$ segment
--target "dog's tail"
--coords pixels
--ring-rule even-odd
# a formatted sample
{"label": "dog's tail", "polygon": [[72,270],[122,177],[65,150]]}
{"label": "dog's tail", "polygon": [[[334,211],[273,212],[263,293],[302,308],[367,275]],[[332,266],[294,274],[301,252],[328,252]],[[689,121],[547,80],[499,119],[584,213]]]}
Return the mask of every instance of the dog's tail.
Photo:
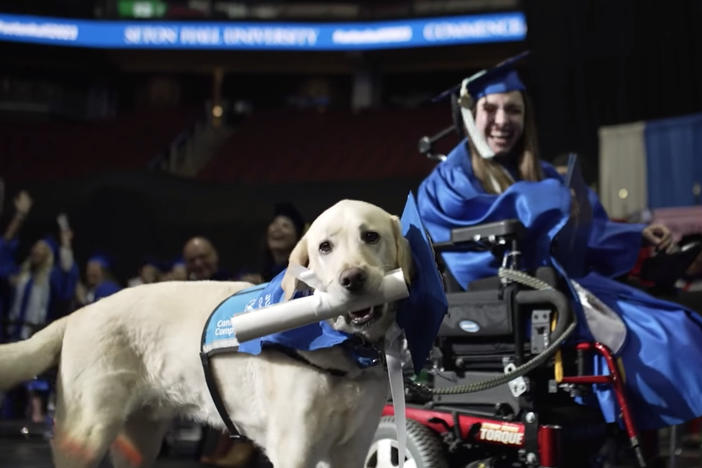
{"label": "dog's tail", "polygon": [[32,379],[37,375],[58,364],[64,334],[68,318],[67,316],[53,322],[26,340],[0,345],[0,390],[6,390],[24,381]]}

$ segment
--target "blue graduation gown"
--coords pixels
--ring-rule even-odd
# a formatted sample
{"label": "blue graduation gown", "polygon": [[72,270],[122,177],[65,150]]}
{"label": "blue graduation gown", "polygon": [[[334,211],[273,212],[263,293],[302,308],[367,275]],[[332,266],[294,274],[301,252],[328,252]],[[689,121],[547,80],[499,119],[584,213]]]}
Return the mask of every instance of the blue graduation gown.
{"label": "blue graduation gown", "polygon": [[[523,263],[527,269],[542,265],[564,265],[566,275],[576,280],[619,314],[628,328],[627,339],[619,353],[625,368],[627,394],[640,429],[652,429],[681,422],[702,415],[702,376],[702,317],[678,304],[660,300],[610,278],[627,273],[634,265],[640,248],[643,225],[611,222],[594,192],[589,191],[588,196],[593,213],[592,222],[583,228],[587,245],[580,245],[573,251],[553,254],[551,243],[568,221],[570,213],[570,191],[550,164],[542,162],[545,179],[538,182],[519,181],[510,186],[504,193],[497,195],[486,193],[473,173],[465,139],[448,156],[420,185],[418,193],[418,208],[433,241],[448,241],[452,228],[512,218],[518,218],[528,230],[522,243]],[[449,270],[463,287],[476,279],[496,274],[498,263],[489,252],[444,253]],[[613,393],[605,386],[596,386],[595,390],[605,419],[610,422],[615,421],[617,414]],[[578,340],[591,340],[580,306],[575,308],[579,316]],[[602,358],[595,357],[596,369],[607,369]]]}
{"label": "blue graduation gown", "polygon": [[122,288],[117,284],[110,280],[105,280],[96,287],[94,293],[94,297],[93,302],[95,302],[102,298],[109,296],[119,291]]}

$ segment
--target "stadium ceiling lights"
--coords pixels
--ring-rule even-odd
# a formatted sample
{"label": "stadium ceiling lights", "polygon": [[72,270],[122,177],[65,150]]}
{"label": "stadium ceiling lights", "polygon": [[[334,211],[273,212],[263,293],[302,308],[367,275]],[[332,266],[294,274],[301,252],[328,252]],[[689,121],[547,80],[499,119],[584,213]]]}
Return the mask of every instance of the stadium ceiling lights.
{"label": "stadium ceiling lights", "polygon": [[347,51],[460,45],[475,43],[522,41],[526,36],[526,22],[522,12],[503,12],[489,14],[368,22],[323,23],[301,22],[229,22],[121,21],[79,20],[21,15],[0,14],[0,41],[8,41],[65,46],[112,49],[171,49],[252,50]]}

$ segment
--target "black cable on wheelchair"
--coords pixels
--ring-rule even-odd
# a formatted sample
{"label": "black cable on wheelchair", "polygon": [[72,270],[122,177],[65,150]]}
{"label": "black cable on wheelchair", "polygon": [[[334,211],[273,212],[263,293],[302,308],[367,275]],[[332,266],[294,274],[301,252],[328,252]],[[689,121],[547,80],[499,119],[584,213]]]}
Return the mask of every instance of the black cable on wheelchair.
{"label": "black cable on wheelchair", "polygon": [[[479,392],[502,385],[526,374],[542,364],[556,352],[563,342],[567,339],[577,326],[577,321],[574,315],[574,320],[564,331],[564,332],[545,348],[543,352],[539,354],[532,359],[518,367],[514,371],[479,382],[437,389],[431,388],[425,385],[406,379],[406,383],[407,387],[424,394],[441,395],[450,395]],[[536,289],[552,289],[551,285],[517,270],[499,268],[500,277],[509,279],[529,286]]]}
{"label": "black cable on wheelchair", "polygon": [[434,389],[422,384],[409,380],[405,381],[408,387],[422,393],[437,395],[447,395],[478,392],[499,386],[526,374],[546,361],[560,346],[576,328],[577,322],[572,322],[562,335],[555,340],[541,353],[529,361],[518,367],[512,372],[476,383]]}

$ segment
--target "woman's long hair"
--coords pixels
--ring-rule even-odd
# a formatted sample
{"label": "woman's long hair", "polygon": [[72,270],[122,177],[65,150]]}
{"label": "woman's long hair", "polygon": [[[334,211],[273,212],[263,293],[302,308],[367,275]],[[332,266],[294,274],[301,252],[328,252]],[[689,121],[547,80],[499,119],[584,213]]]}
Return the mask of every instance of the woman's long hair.
{"label": "woman's long hair", "polygon": [[[522,135],[515,145],[513,151],[517,154],[516,166],[521,180],[532,181],[538,181],[543,179],[543,174],[539,161],[537,135],[533,107],[526,93],[521,92],[525,106],[524,129]],[[514,182],[499,162],[481,157],[469,136],[468,141],[471,164],[475,175],[487,192],[497,194],[503,192]],[[471,111],[475,115],[477,101]]]}

